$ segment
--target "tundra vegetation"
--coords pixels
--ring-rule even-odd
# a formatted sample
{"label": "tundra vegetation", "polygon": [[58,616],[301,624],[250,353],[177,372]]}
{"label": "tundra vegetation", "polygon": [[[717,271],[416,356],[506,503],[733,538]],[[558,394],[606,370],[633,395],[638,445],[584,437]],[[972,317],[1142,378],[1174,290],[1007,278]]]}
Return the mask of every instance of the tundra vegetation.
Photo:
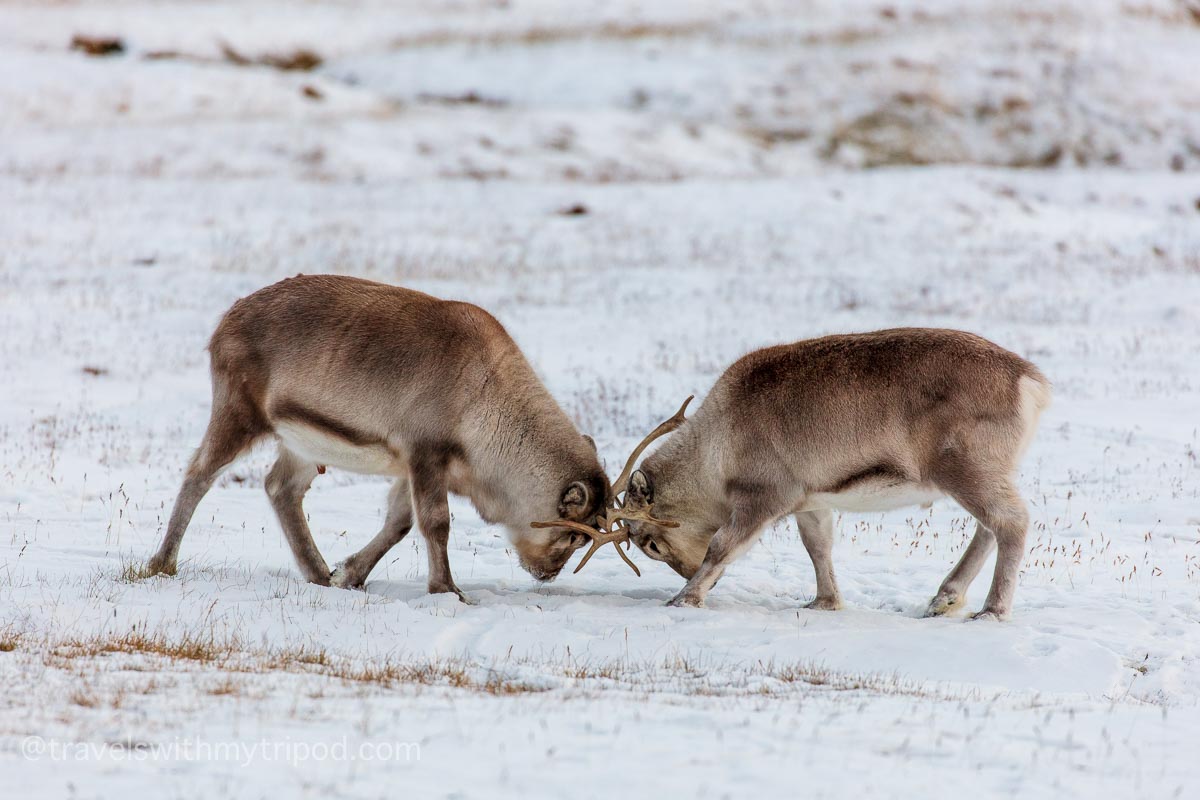
{"label": "tundra vegetation", "polygon": [[[872,796],[1189,797],[1200,794],[1194,756],[1200,691],[1200,320],[1199,29],[1191,1],[822,0],[818,2],[562,3],[185,2],[0,2],[0,475],[0,779],[17,796],[379,797],[400,787],[415,796],[754,795]],[[606,545],[575,575],[581,551],[549,585],[530,577],[504,531],[451,495],[446,548],[455,583],[475,604],[429,592],[425,538],[409,534],[372,569],[360,592],[311,584],[299,571],[263,486],[278,454],[266,439],[222,473],[194,512],[173,577],[144,575],[211,411],[208,339],[234,301],[296,273],[341,273],[484,307],[505,328],[576,431],[594,436],[600,464],[613,479],[640,439],[692,393],[694,414],[728,365],[757,348],[832,334],[910,326],[970,330],[1035,364],[1054,382],[1054,397],[1014,478],[1030,519],[1009,623],[967,623],[987,600],[982,578],[949,615],[924,620],[931,595],[969,547],[976,521],[954,500],[886,512],[832,513],[840,611],[805,609],[821,592],[794,519],[769,524],[698,609],[667,607],[684,579],[631,547],[640,578]],[[303,519],[329,568],[359,552],[386,523],[389,479],[329,468],[306,493]],[[420,759],[203,761],[138,756],[178,740],[420,745]],[[66,762],[20,756],[31,736],[106,748],[106,756]]]}

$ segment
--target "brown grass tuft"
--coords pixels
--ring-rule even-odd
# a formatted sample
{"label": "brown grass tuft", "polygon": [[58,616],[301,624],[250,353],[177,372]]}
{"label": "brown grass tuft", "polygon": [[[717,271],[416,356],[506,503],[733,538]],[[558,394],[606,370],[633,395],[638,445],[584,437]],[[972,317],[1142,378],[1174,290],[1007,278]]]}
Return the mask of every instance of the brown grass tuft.
{"label": "brown grass tuft", "polygon": [[165,572],[159,573],[151,571],[148,563],[141,563],[134,561],[124,561],[116,577],[117,582],[131,584],[141,582],[158,574],[171,575],[175,575],[177,571],[173,569],[169,572]]}
{"label": "brown grass tuft", "polygon": [[101,704],[97,696],[85,687],[81,687],[72,692],[68,699],[72,704],[87,708],[95,708]]}
{"label": "brown grass tuft", "polygon": [[242,690],[242,686],[231,675],[208,689],[207,694],[214,696],[236,696],[241,694]]}
{"label": "brown grass tuft", "polygon": [[227,62],[240,66],[265,66],[284,71],[310,71],[315,69],[323,63],[322,57],[313,51],[305,48],[298,48],[289,52],[273,53],[268,53],[252,56],[247,56],[234,48],[227,42],[221,42],[220,47],[223,56]]}
{"label": "brown grass tuft", "polygon": [[71,39],[70,48],[95,57],[117,55],[123,53],[125,48],[123,42],[120,38],[99,36],[76,35]]}
{"label": "brown grass tuft", "polygon": [[237,642],[232,640],[219,641],[212,633],[199,635],[186,632],[178,639],[170,639],[164,633],[149,634],[141,630],[135,629],[117,636],[100,634],[90,637],[65,640],[51,648],[51,655],[60,658],[92,657],[119,653],[130,654],[146,654],[175,659],[205,662],[215,662],[227,659],[237,651]]}
{"label": "brown grass tuft", "polygon": [[9,629],[5,629],[0,632],[0,652],[11,652],[17,649],[21,642],[22,635]]}
{"label": "brown grass tuft", "polygon": [[573,24],[537,26],[524,29],[463,33],[453,30],[435,30],[397,38],[391,42],[396,49],[438,46],[459,43],[481,46],[521,46],[544,45],[577,40],[632,40],[686,38],[704,34],[715,35],[721,31],[719,24],[704,21],[686,22],[613,22]]}

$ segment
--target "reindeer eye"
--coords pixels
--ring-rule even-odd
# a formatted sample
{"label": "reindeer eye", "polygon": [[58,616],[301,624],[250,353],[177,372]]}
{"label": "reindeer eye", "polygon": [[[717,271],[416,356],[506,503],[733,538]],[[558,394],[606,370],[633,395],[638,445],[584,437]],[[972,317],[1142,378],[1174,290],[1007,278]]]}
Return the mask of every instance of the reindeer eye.
{"label": "reindeer eye", "polygon": [[649,549],[655,553],[660,554],[659,548],[655,541],[651,540],[649,544]]}

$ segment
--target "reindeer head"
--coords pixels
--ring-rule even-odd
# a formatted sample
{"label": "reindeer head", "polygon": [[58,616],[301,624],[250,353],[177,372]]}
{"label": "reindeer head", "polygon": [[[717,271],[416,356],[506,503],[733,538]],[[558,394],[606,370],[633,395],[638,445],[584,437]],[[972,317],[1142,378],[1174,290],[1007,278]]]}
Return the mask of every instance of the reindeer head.
{"label": "reindeer head", "polygon": [[[620,545],[625,544],[627,550],[632,526],[648,526],[652,529],[677,528],[678,522],[654,518],[650,512],[650,505],[640,489],[648,485],[642,472],[633,469],[642,453],[653,441],[675,430],[686,420],[684,414],[693,397],[689,396],[675,414],[655,428],[633,451],[618,478],[611,486],[611,504],[606,511],[596,514],[593,524],[587,524],[560,514],[559,520],[530,523],[533,528],[569,529],[581,537],[589,537],[592,545],[573,572],[578,573],[601,546],[613,542],[620,556],[639,577],[641,572],[628,557]],[[652,558],[657,557],[639,542],[639,547]],[[574,551],[575,547],[567,554],[566,559]],[[579,547],[587,540],[581,539]]]}
{"label": "reindeer head", "polygon": [[552,498],[545,498],[547,509],[557,514],[558,519],[550,523],[532,523],[531,527],[545,529],[536,533],[516,536],[512,539],[522,567],[539,581],[550,581],[556,577],[574,553],[590,541],[590,535],[582,531],[594,532],[607,508],[611,492],[607,478],[597,463],[594,472],[579,480],[572,481],[559,491],[556,506]]}
{"label": "reindeer head", "polygon": [[[675,492],[668,493],[657,491],[655,476],[643,470],[636,470],[631,477],[623,508],[639,515],[628,526],[630,540],[649,558],[665,563],[685,579],[690,579],[700,568],[717,527],[689,501],[682,505],[677,501],[686,499],[690,494],[685,491],[682,498]],[[662,481],[667,489],[677,488],[670,479]],[[655,516],[672,520],[671,524],[665,525]]]}

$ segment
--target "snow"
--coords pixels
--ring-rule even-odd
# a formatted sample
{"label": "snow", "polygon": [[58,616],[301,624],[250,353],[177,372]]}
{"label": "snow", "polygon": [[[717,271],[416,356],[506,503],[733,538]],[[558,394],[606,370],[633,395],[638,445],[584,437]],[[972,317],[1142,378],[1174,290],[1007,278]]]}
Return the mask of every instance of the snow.
{"label": "snow", "polygon": [[[1181,3],[1046,3],[1033,13],[1004,2],[770,3],[606,3],[62,3],[0,2],[0,556],[0,775],[13,795],[104,797],[147,790],[179,797],[781,796],[1190,797],[1200,792],[1194,749],[1200,726],[1200,198],[1197,181],[1200,33]],[[345,272],[481,304],[501,320],[613,471],[643,434],[750,348],[826,333],[913,324],[971,329],[1035,361],[1056,390],[1019,477],[1033,520],[1011,623],[919,618],[974,526],[956,505],[841,517],[833,556],[847,608],[836,613],[803,610],[816,588],[793,522],[781,522],[717,584],[704,610],[664,608],[683,581],[645,558],[639,580],[610,552],[544,586],[523,573],[501,530],[452,499],[451,569],[476,606],[426,594],[423,541],[414,533],[382,561],[362,593],[302,583],[261,489],[269,447],[234,465],[203,502],[184,541],[178,577],[133,576],[155,547],[209,408],[206,337],[234,299],[295,272]],[[385,482],[329,470],[305,500],[317,543],[331,564],[360,548],[382,523]],[[220,63],[218,39],[252,55],[311,46],[327,60],[316,72],[296,73]],[[66,49],[74,33],[123,35],[128,53],[100,60]],[[1055,170],[1008,168],[1059,146]],[[991,570],[985,567],[966,604],[978,608]],[[188,57],[146,61],[144,53],[171,48]],[[897,163],[884,169],[856,169],[883,153]],[[897,91],[933,98],[897,108]]]}

